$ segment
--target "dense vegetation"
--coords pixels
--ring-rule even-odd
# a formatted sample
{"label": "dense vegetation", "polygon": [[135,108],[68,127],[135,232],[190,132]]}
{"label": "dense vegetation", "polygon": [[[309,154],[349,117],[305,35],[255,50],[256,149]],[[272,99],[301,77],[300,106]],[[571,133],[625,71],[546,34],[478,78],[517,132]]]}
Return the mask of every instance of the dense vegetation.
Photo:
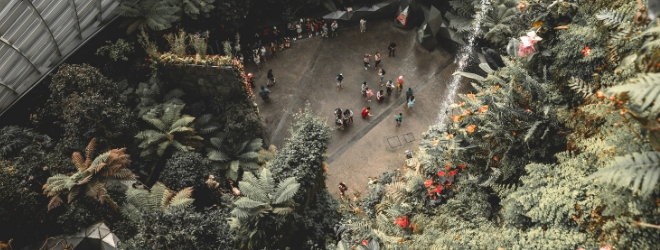
{"label": "dense vegetation", "polygon": [[[587,4],[570,1],[492,1],[476,41],[503,55],[503,64],[495,68],[484,62],[470,72],[456,72],[472,81],[472,92],[461,94],[446,122],[430,127],[406,168],[384,173],[368,184],[366,194],[336,200],[326,189],[325,157],[331,129],[309,109],[295,114],[292,135],[281,149],[263,144],[260,118],[255,112],[241,63],[230,56],[231,46],[225,43],[226,55],[206,55],[206,38],[173,29],[217,19],[226,32],[235,32],[248,17],[233,10],[262,12],[275,5],[285,16],[321,5],[321,1],[299,0],[269,1],[261,7],[250,1],[183,1],[156,0],[124,3],[126,29],[143,48],[123,40],[100,47],[97,53],[108,57],[106,67],[99,69],[86,64],[61,66],[52,76],[45,106],[38,108],[28,125],[0,127],[0,249],[18,249],[58,234],[71,234],[103,220],[122,241],[122,249],[449,249],[596,249],[600,247],[622,249],[653,249],[660,245],[660,195],[657,184],[660,177],[660,104],[659,21],[649,19],[645,2],[595,1]],[[213,98],[201,98],[181,90],[191,88],[164,76],[163,71],[186,64],[231,66],[236,77],[222,84],[238,86]],[[465,37],[481,7],[480,0],[450,0],[449,25]],[[117,79],[132,74],[120,62],[135,59],[138,50],[148,56],[149,79]],[[372,1],[323,1],[326,7]],[[172,34],[149,41],[155,30],[166,30]],[[156,44],[170,44],[164,52]]]}

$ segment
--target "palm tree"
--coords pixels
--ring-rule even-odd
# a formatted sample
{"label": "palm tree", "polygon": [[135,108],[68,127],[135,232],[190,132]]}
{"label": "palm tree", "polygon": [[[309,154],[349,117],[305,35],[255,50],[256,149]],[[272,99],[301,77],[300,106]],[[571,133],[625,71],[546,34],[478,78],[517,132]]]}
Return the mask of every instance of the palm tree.
{"label": "palm tree", "polygon": [[238,179],[240,170],[246,171],[252,171],[256,170],[260,167],[259,160],[259,152],[262,148],[263,143],[262,139],[258,138],[250,141],[245,141],[239,144],[239,145],[233,152],[228,154],[221,151],[223,140],[218,137],[214,137],[210,139],[213,149],[210,149],[206,157],[213,162],[215,166],[227,171],[226,176],[235,182]]}
{"label": "palm tree", "polygon": [[158,157],[162,156],[168,148],[172,147],[179,151],[188,152],[194,148],[183,144],[195,140],[202,140],[201,136],[197,136],[194,129],[189,126],[196,118],[186,115],[181,115],[181,111],[185,105],[172,103],[166,103],[162,105],[162,116],[159,108],[152,109],[146,114],[142,118],[153,126],[156,130],[150,129],[138,133],[135,138],[141,141],[138,147],[144,149],[139,156],[146,157],[155,153]]}
{"label": "palm tree", "polygon": [[124,1],[113,11],[128,19],[121,24],[122,27],[127,27],[127,34],[132,33],[139,28],[147,28],[158,31],[167,29],[171,27],[173,22],[180,20],[180,15],[177,14],[181,8],[179,6],[170,4],[169,1],[157,0],[143,0],[139,1]]}
{"label": "palm tree", "polygon": [[135,175],[126,167],[130,162],[129,155],[125,153],[126,148],[117,149],[113,149],[98,156],[92,160],[94,154],[96,138],[93,138],[86,148],[85,158],[78,152],[73,153],[72,160],[79,171],[71,176],[60,174],[48,178],[47,182],[43,187],[44,192],[48,197],[52,197],[48,205],[48,211],[58,206],[63,202],[60,195],[67,195],[69,203],[75,199],[79,194],[85,194],[85,196],[92,198],[102,204],[107,202],[116,210],[118,205],[107,195],[106,185],[118,181],[135,180]]}
{"label": "palm tree", "polygon": [[[243,177],[243,181],[239,181],[239,188],[241,192],[245,196],[234,202],[235,207],[231,212],[230,227],[237,232],[237,240],[242,248],[253,249],[271,248],[268,246],[277,246],[286,235],[284,235],[285,230],[277,231],[286,223],[292,223],[292,221],[287,219],[288,215],[293,212],[294,201],[293,197],[299,189],[300,185],[293,177],[288,178],[279,183],[276,188],[275,181],[271,173],[267,168],[263,168],[260,174],[260,178],[255,177],[252,173],[246,172]],[[278,235],[268,235],[274,232],[283,232]]]}

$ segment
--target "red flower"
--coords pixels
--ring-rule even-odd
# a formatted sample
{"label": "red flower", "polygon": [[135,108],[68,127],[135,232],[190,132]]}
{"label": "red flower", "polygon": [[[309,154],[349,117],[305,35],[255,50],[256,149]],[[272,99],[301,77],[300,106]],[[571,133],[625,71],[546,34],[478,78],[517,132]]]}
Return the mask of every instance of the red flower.
{"label": "red flower", "polygon": [[446,170],[450,170],[451,168],[451,164],[449,163],[447,163],[445,167],[446,167]]}
{"label": "red flower", "polygon": [[445,172],[444,171],[440,171],[436,174],[440,177],[441,177],[445,176]]}
{"label": "red flower", "polygon": [[431,186],[433,183],[433,181],[429,179],[430,180],[426,180],[424,183],[424,186],[427,187]]}
{"label": "red flower", "polygon": [[401,226],[399,227],[404,228],[408,227],[409,224],[407,216],[403,216],[403,218],[397,218],[395,222],[395,224]]}
{"label": "red flower", "polygon": [[466,166],[465,164],[462,164],[458,166],[461,170],[464,170]]}
{"label": "red flower", "polygon": [[439,194],[440,193],[441,193],[443,188],[442,187],[441,185],[438,185],[435,189],[434,191]]}
{"label": "red flower", "polygon": [[364,240],[360,243],[364,245],[368,245],[368,241],[366,240]]}
{"label": "red flower", "polygon": [[585,57],[589,56],[591,52],[591,49],[587,46],[585,46],[582,50],[582,52],[584,56]]}
{"label": "red flower", "polygon": [[449,176],[452,176],[457,174],[457,170],[453,170],[449,172]]}

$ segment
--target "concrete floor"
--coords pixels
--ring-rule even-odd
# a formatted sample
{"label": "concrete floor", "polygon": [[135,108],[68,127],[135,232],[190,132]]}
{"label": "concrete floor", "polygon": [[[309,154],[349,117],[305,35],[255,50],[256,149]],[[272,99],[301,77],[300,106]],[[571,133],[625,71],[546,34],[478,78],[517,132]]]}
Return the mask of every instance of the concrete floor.
{"label": "concrete floor", "polygon": [[[344,181],[349,188],[349,193],[365,190],[367,177],[374,177],[385,171],[402,167],[406,150],[417,150],[420,136],[431,125],[436,123],[445,90],[456,68],[452,55],[440,47],[430,53],[415,42],[416,30],[403,30],[392,27],[391,22],[387,20],[368,24],[367,33],[360,33],[358,26],[340,29],[338,37],[324,38],[317,36],[292,42],[292,47],[283,51],[278,51],[276,58],[267,58],[267,62],[263,62],[261,71],[257,71],[253,62],[247,62],[246,70],[254,74],[257,87],[266,83],[266,71],[272,69],[278,83],[271,87],[271,103],[265,103],[257,97],[260,114],[267,128],[266,135],[269,143],[281,148],[291,133],[292,113],[303,109],[308,100],[313,111],[323,117],[327,117],[327,124],[334,128],[334,108],[351,109],[354,113],[354,123],[345,130],[333,130],[327,154],[328,173],[327,184],[331,193],[338,195],[337,183]],[[375,91],[382,89],[372,59],[371,68],[364,70],[362,59],[365,53],[374,54],[378,51],[382,57],[381,65],[386,71],[385,81],[394,80],[400,75],[404,77],[406,89],[412,87],[416,101],[413,111],[408,110],[405,100],[405,93],[396,94],[379,103],[374,96],[368,103],[359,91],[362,82],[367,81],[369,87]],[[373,116],[368,119],[361,119],[360,110],[369,105]],[[388,44],[393,41],[397,44],[396,57],[388,57]],[[335,76],[340,73],[344,75],[343,89],[336,90]],[[394,116],[403,112],[403,123],[397,127]]]}

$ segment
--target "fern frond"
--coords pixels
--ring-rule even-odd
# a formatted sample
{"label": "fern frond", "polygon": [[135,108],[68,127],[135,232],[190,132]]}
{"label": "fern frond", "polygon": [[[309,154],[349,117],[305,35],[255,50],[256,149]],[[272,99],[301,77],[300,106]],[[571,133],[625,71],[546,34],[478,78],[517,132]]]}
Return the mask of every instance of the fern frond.
{"label": "fern frond", "polygon": [[526,133],[524,137],[524,141],[527,142],[531,137],[537,129],[538,127],[542,122],[543,121],[536,121],[529,129],[527,133]]}
{"label": "fern frond", "polygon": [[627,18],[625,14],[613,11],[613,10],[604,9],[599,11],[596,15],[596,19],[603,21],[603,23],[607,26],[612,27],[616,27],[622,24],[626,21]]}
{"label": "fern frond", "polygon": [[580,78],[576,78],[572,76],[570,81],[569,82],[568,86],[575,91],[583,95],[583,98],[586,98],[592,95],[593,95],[593,91],[592,87],[581,79]]}
{"label": "fern frond", "polygon": [[255,201],[247,197],[243,197],[234,202],[234,205],[236,205],[236,207],[244,209],[253,209],[262,206],[268,205],[268,204],[263,202]]}
{"label": "fern frond", "polygon": [[62,199],[58,196],[60,195],[55,195],[57,196],[53,196],[48,204],[47,208],[48,210],[49,211],[61,205],[62,201]]}
{"label": "fern frond", "polygon": [[[300,184],[296,182],[290,183],[292,178],[295,182],[295,177],[291,177],[284,180],[286,181],[281,182],[277,189],[274,204],[280,204],[289,200],[296,194],[300,186]],[[284,183],[287,185],[282,185],[282,183]]]}
{"label": "fern frond", "polygon": [[485,79],[485,78],[477,74],[468,72],[458,71],[456,72],[455,72],[451,75],[460,75],[464,77],[479,81],[480,82],[484,81]]}
{"label": "fern frond", "polygon": [[642,74],[630,81],[633,83],[607,88],[606,93],[617,94],[623,92],[628,92],[631,102],[640,105],[641,109],[645,109],[651,107],[651,111],[655,113],[660,112],[660,105],[654,105],[656,104],[660,104],[660,73],[652,73],[648,74]]}
{"label": "fern frond", "polygon": [[[634,190],[638,190],[640,195],[644,196],[649,195],[656,186],[660,177],[660,152],[651,151],[653,152],[634,153],[627,155],[616,157],[612,163],[607,167],[591,175],[588,179],[600,179],[606,182],[612,183],[620,187],[630,187]],[[632,187],[631,182],[633,182]]]}

